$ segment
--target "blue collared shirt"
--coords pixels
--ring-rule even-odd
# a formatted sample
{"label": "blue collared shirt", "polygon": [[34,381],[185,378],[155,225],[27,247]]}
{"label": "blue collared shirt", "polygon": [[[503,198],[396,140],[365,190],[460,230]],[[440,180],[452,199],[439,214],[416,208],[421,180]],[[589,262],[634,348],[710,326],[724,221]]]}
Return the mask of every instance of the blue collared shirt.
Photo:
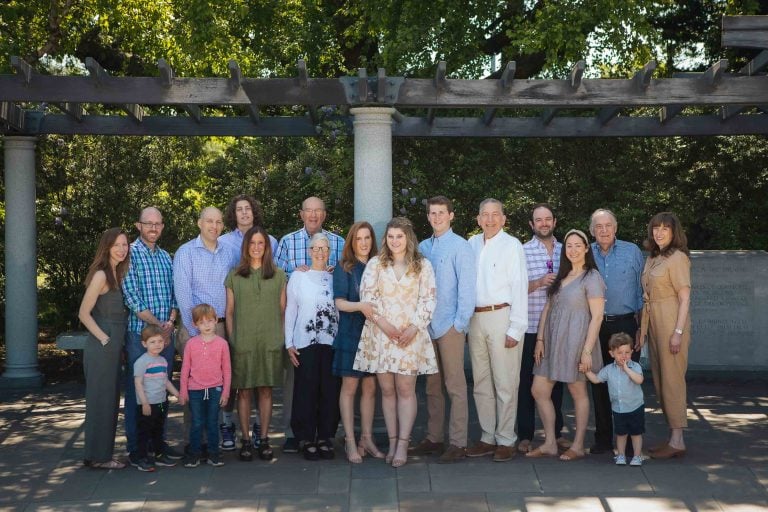
{"label": "blue collared shirt", "polygon": [[148,310],[161,322],[169,321],[171,310],[177,308],[174,296],[173,273],[172,262],[169,253],[157,246],[152,250],[138,237],[130,246],[130,265],[122,284],[124,301],[129,310],[128,327],[129,332],[140,333],[146,323],[136,315],[140,312]]}
{"label": "blue collared shirt", "polygon": [[[288,279],[296,268],[302,265],[310,265],[311,261],[307,251],[311,237],[304,228],[285,235],[279,242],[275,260],[276,264],[285,271]],[[321,231],[328,237],[330,245],[330,251],[328,265],[334,268],[341,259],[344,243],[344,239],[337,235],[325,230]]]}
{"label": "blue collared shirt", "polygon": [[[241,255],[242,246],[244,235],[240,230],[236,228],[234,230],[224,234],[218,238],[218,242],[230,246],[235,250],[236,258],[234,259],[230,268],[234,268],[239,264]],[[272,251],[273,260],[277,259],[276,258],[278,243],[276,238],[271,235],[269,235],[270,244]]]}
{"label": "blue collared shirt", "polygon": [[[607,382],[610,398],[612,410],[618,413],[628,413],[635,410],[644,404],[643,392],[641,386],[633,382],[625,372],[615,362],[603,367],[597,375],[598,379],[603,382]],[[630,360],[627,363],[628,368],[636,373],[643,374],[643,370],[639,363]]]}
{"label": "blue collared shirt", "polygon": [[644,265],[642,253],[636,244],[616,239],[607,254],[603,254],[596,241],[591,244],[595,261],[606,286],[605,299],[605,315],[619,315],[635,313],[643,308],[643,293],[641,283],[641,276]]}
{"label": "blue collared shirt", "polygon": [[473,251],[468,242],[450,229],[438,237],[434,236],[424,240],[419,244],[419,249],[432,265],[435,274],[437,302],[428,330],[432,339],[440,338],[453,326],[458,332],[467,333],[470,319],[474,311],[476,294],[476,270]]}
{"label": "blue collared shirt", "polygon": [[183,324],[191,336],[195,336],[200,332],[193,326],[192,315],[192,310],[194,306],[204,303],[211,305],[216,311],[218,317],[222,319],[225,315],[226,303],[226,291],[224,282],[231,268],[230,266],[236,253],[231,246],[224,244],[218,244],[215,250],[211,251],[206,248],[200,236],[182,245],[177,251],[173,260],[173,267],[174,289]]}

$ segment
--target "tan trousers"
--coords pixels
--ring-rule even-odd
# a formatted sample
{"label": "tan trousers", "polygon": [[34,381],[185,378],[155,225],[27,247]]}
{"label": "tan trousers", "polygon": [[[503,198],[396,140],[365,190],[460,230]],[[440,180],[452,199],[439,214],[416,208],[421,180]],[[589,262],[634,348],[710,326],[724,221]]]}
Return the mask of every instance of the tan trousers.
{"label": "tan trousers", "polygon": [[450,398],[449,439],[450,444],[459,447],[466,447],[467,443],[468,416],[467,385],[464,370],[464,356],[465,334],[459,332],[452,326],[447,333],[433,342],[438,365],[439,373],[427,375],[426,386],[426,397],[428,414],[427,433],[427,438],[434,442],[444,442],[445,404],[444,388]]}
{"label": "tan trousers", "polygon": [[[186,344],[191,337],[186,327],[182,324],[178,330],[175,342],[175,347],[178,353],[183,359],[184,351]],[[189,436],[191,425],[190,413],[188,404],[183,405],[183,427],[184,443],[186,446],[189,442]],[[226,340],[227,339],[226,332],[225,323],[221,322],[216,324],[216,334]]]}
{"label": "tan trousers", "polygon": [[494,311],[475,313],[470,321],[469,344],[474,383],[474,397],[482,433],[481,440],[486,443],[507,446],[513,446],[518,438],[514,430],[516,421],[518,392],[523,345],[522,338],[514,348],[505,348],[506,332],[509,325],[509,308]]}
{"label": "tan trousers", "polygon": [[[669,335],[655,335],[652,327],[648,335],[649,346],[649,356],[654,385],[660,405],[668,423],[669,428],[687,428],[687,396],[686,375],[688,360],[688,354],[690,342],[690,335],[683,335],[681,348],[678,354],[672,354],[669,349]],[[690,332],[688,327],[685,332]],[[673,332],[670,328],[668,332]]]}

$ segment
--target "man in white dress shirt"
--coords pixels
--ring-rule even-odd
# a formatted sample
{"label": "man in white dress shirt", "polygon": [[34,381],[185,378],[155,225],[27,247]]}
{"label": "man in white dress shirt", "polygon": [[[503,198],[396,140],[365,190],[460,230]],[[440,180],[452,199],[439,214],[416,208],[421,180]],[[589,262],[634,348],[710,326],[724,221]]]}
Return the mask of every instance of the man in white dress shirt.
{"label": "man in white dress shirt", "polygon": [[474,252],[477,268],[476,307],[470,323],[469,346],[474,382],[474,396],[482,433],[481,439],[466,452],[469,457],[479,457],[492,454],[495,462],[509,461],[514,457],[517,437],[514,429],[516,420],[518,392],[524,334],[527,328],[528,284],[525,254],[521,243],[503,230],[506,220],[500,200],[489,198],[481,201],[477,220],[484,233],[471,237],[469,242]]}

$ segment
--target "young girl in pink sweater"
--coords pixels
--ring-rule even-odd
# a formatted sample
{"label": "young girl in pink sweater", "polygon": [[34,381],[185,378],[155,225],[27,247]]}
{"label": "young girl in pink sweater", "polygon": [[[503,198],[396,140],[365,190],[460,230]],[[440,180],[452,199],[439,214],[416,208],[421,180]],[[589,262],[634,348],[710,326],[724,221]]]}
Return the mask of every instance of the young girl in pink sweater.
{"label": "young girl in pink sweater", "polygon": [[181,378],[180,403],[188,402],[191,418],[190,443],[190,452],[184,462],[184,467],[196,467],[200,464],[202,431],[205,427],[208,449],[208,464],[215,466],[223,465],[219,453],[219,433],[218,424],[219,408],[226,405],[230,393],[231,371],[229,348],[226,341],[215,334],[217,315],[213,307],[207,304],[200,304],[192,309],[193,324],[201,333],[188,341],[184,349]]}

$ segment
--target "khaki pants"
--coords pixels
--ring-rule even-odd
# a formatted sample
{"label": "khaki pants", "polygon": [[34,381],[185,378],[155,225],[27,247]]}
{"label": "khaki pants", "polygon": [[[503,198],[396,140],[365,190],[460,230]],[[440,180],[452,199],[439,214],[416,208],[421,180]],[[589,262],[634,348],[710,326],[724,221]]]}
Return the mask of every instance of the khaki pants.
{"label": "khaki pants", "polygon": [[481,440],[486,443],[507,446],[513,446],[518,438],[514,430],[516,419],[519,382],[523,345],[522,338],[514,348],[505,348],[506,332],[509,325],[509,308],[494,311],[475,313],[470,322],[469,345],[474,381],[474,396],[482,433]]}
{"label": "khaki pants", "polygon": [[426,393],[428,414],[427,433],[427,438],[434,442],[444,442],[445,399],[444,388],[450,398],[449,435],[449,444],[459,447],[466,447],[467,443],[468,416],[467,385],[464,370],[464,356],[465,334],[459,332],[452,326],[443,336],[433,341],[436,356],[440,373],[427,375],[426,384]]}

